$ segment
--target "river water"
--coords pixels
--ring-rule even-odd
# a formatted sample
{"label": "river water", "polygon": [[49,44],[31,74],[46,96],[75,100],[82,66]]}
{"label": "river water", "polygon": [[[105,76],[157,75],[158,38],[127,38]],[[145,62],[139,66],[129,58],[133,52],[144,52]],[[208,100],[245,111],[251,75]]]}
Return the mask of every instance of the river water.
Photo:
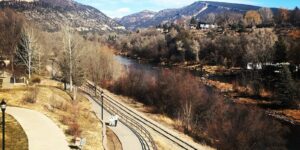
{"label": "river water", "polygon": [[[138,61],[121,56],[115,56],[115,58],[120,64],[124,65],[127,69],[130,68],[141,70],[147,73],[155,75],[155,74],[159,72],[159,70],[162,70],[163,68],[155,66],[155,65],[139,63]],[[287,142],[287,146],[289,150],[300,150],[300,125],[293,125],[289,123],[283,122],[282,121],[282,125],[288,128],[290,131],[288,135],[286,137],[288,141]],[[271,126],[270,128],[272,128]]]}

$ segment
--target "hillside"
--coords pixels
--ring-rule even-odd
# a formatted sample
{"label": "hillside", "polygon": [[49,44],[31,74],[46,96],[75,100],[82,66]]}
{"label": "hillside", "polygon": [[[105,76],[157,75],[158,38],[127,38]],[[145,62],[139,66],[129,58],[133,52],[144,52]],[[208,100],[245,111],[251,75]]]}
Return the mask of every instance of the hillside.
{"label": "hillside", "polygon": [[23,1],[19,2],[7,1],[0,1],[0,9],[8,7],[13,9],[24,14],[27,19],[33,21],[40,26],[43,30],[50,31],[55,31],[60,30],[62,26],[68,25],[72,28],[76,29],[77,31],[84,32],[95,32],[99,33],[112,32],[123,32],[124,28],[100,11],[90,6],[83,5],[72,0],[42,0],[38,1],[31,2]]}
{"label": "hillside", "polygon": [[[158,12],[146,12],[144,11],[127,16],[124,17],[119,20],[119,23],[123,25],[128,29],[133,30],[139,28],[145,28],[158,25],[164,23],[168,23],[175,22],[179,20],[183,20],[184,21],[188,20],[192,17],[196,17],[199,20],[204,20],[207,16],[209,14],[218,14],[228,12],[240,13],[240,14],[244,13],[249,10],[256,10],[260,8],[260,7],[248,5],[240,4],[229,3],[217,2],[197,1],[199,2],[195,2],[192,4],[181,8],[175,9],[168,9],[162,10]],[[142,18],[144,19],[139,19]]]}
{"label": "hillside", "polygon": [[148,21],[152,19],[157,13],[152,11],[145,10],[134,14],[129,15],[117,20],[118,22],[126,27],[131,30],[136,28],[137,27],[144,26],[148,26],[146,25]]}

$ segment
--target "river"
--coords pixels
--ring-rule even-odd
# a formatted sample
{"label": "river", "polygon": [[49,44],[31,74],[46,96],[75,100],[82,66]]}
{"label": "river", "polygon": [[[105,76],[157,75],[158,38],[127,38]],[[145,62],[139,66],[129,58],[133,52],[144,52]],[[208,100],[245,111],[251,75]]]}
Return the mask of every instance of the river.
{"label": "river", "polygon": [[[154,65],[148,64],[143,64],[138,62],[138,61],[121,56],[115,56],[115,58],[119,63],[123,65],[127,68],[132,68],[144,71],[144,72],[149,73],[154,75],[159,72],[162,68]],[[283,122],[282,121],[282,125],[288,128],[290,131],[286,138],[288,139],[287,144],[288,149],[291,150],[300,150],[300,125],[293,125],[289,123]],[[220,80],[222,80],[221,78]]]}

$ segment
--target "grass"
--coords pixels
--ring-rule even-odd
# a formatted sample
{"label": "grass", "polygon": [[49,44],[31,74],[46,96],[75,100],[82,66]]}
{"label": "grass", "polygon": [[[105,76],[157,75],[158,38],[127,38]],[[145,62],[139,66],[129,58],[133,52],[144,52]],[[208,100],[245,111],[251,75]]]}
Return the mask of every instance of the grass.
{"label": "grass", "polygon": [[107,146],[109,150],[122,150],[122,146],[120,141],[113,131],[108,128],[107,128],[106,132],[107,138],[108,139],[107,142]]}
{"label": "grass", "polygon": [[300,123],[300,110],[286,109],[287,110],[278,111],[280,112],[284,115],[290,118],[299,123]]}
{"label": "grass", "polygon": [[[11,116],[7,114],[5,118],[6,120],[5,130],[6,129],[5,133],[6,133],[5,137],[6,141],[6,145],[5,146],[6,150],[28,150],[28,140],[26,135],[19,123]],[[0,147],[2,147],[2,130],[0,131],[1,136],[0,138],[1,144],[0,142]],[[2,129],[2,125],[1,123],[1,128]],[[0,119],[2,120],[2,116]]]}
{"label": "grass", "polygon": [[[133,99],[125,96],[117,95],[112,93],[107,90],[104,90],[106,94],[121,101],[123,103],[155,121],[176,132],[177,132],[180,137],[186,140],[186,142],[190,142],[194,140],[190,137],[186,135],[181,133],[179,128],[180,124],[180,122],[162,114],[155,113],[154,108],[148,107],[141,103],[136,101]],[[151,134],[158,149],[167,150],[173,150],[177,148],[174,144],[161,135],[155,132],[156,131],[149,130],[150,134]],[[214,149],[210,147],[205,145],[197,145],[197,148],[201,149],[205,149],[209,150]]]}
{"label": "grass", "polygon": [[29,103],[23,100],[26,95],[33,87],[20,87],[8,90],[0,90],[0,99],[5,98],[8,104],[8,105],[26,108],[38,111],[44,114],[54,121],[66,134],[68,142],[71,143],[75,136],[66,133],[70,127],[70,125],[66,119],[71,119],[75,121],[78,125],[81,131],[81,137],[87,139],[86,145],[84,146],[85,150],[102,150],[102,145],[101,124],[96,116],[92,111],[91,104],[86,98],[79,94],[77,100],[75,101],[72,100],[69,94],[62,90],[62,83],[50,80],[45,80],[43,79],[40,85],[35,88],[38,88],[38,93],[36,96],[36,103]]}

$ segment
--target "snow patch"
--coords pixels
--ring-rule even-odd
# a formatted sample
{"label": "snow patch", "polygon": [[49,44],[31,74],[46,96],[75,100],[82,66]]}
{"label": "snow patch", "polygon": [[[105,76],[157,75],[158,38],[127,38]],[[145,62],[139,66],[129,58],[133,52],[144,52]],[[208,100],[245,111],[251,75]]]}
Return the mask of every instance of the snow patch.
{"label": "snow patch", "polygon": [[205,5],[201,10],[194,14],[194,16],[196,16],[203,12],[204,11],[208,8],[208,3],[205,3]]}

